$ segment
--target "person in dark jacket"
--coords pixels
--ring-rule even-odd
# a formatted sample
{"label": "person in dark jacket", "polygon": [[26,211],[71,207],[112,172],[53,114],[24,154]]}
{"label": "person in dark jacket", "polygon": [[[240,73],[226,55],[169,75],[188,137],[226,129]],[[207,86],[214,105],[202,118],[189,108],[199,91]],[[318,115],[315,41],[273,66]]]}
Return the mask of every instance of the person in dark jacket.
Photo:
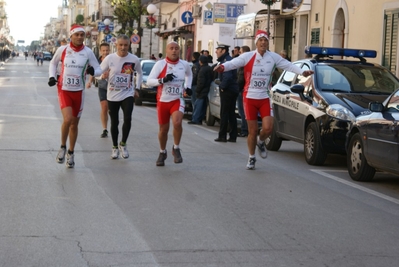
{"label": "person in dark jacket", "polygon": [[189,121],[188,124],[199,124],[201,125],[206,113],[207,101],[211,83],[213,79],[213,71],[211,66],[209,66],[208,61],[209,61],[207,56],[200,56],[199,61],[200,67],[198,73],[195,93],[196,95],[196,107],[193,113],[192,117],[192,121]]}
{"label": "person in dark jacket", "polygon": [[192,58],[192,62],[193,64],[191,70],[192,68],[193,78],[191,88],[194,93],[191,96],[192,109],[192,114],[194,114],[196,107],[196,98],[195,89],[196,91],[198,73],[200,68],[199,60],[200,54],[199,52],[194,52]]}
{"label": "person in dark jacket", "polygon": [[[220,111],[220,127],[218,137],[214,140],[217,142],[236,142],[237,134],[237,121],[235,112],[236,102],[238,94],[237,73],[236,68],[234,70],[218,73],[220,96],[220,104],[221,102]],[[229,45],[221,44],[218,43],[216,50],[216,54],[218,58],[217,61],[221,64],[226,62],[232,60],[232,58],[229,54]],[[227,135],[228,125],[230,128],[229,139],[227,139]]]}

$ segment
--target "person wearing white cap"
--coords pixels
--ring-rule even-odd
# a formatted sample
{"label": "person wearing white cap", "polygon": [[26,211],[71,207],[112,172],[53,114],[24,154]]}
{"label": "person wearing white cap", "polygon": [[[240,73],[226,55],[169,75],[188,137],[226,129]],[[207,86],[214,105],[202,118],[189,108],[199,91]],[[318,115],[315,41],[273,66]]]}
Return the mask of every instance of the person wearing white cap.
{"label": "person wearing white cap", "polygon": [[[99,76],[102,72],[100,66],[92,50],[84,46],[85,32],[84,28],[79,25],[73,25],[70,30],[70,34],[71,42],[64,46],[58,48],[50,62],[49,69],[49,80],[48,85],[53,86],[57,84],[58,90],[58,99],[63,118],[63,122],[61,126],[61,147],[56,157],[57,163],[65,163],[68,168],[73,168],[75,164],[74,159],[74,149],[78,135],[78,126],[84,104],[84,94],[86,75]],[[62,62],[61,70],[57,78],[57,69],[59,62]],[[68,152],[66,145],[69,136],[69,147]]]}
{"label": "person wearing white cap", "polygon": [[[280,56],[279,54],[268,51],[269,43],[269,37],[267,32],[262,30],[258,30],[255,36],[255,40],[256,50],[241,54],[239,57],[215,67],[214,70],[218,72],[222,72],[244,67],[244,73],[245,81],[243,99],[245,115],[248,125],[249,132],[247,141],[249,156],[246,168],[250,170],[254,170],[256,161],[255,152],[257,146],[259,154],[262,158],[267,158],[267,151],[265,143],[266,138],[271,134],[273,127],[273,115],[269,97],[269,86],[271,82],[273,72],[276,67],[293,72],[306,77],[314,73],[310,70],[303,70]],[[260,114],[262,121],[262,128],[257,138],[258,123],[257,122],[258,114]]]}

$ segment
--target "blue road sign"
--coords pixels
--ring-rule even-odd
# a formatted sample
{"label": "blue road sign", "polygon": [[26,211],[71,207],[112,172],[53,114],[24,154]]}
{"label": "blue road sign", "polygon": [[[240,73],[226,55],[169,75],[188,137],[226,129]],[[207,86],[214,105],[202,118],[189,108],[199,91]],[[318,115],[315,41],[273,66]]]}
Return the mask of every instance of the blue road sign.
{"label": "blue road sign", "polygon": [[228,4],[226,6],[226,22],[229,23],[235,23],[239,15],[243,14],[244,12],[244,5],[240,5]]}
{"label": "blue road sign", "polygon": [[191,24],[193,21],[192,12],[188,11],[184,11],[186,12],[183,12],[181,18],[183,23],[187,24]]}
{"label": "blue road sign", "polygon": [[212,25],[213,23],[213,12],[211,10],[207,10],[205,11],[204,12],[204,22],[202,22],[206,25]]}
{"label": "blue road sign", "polygon": [[108,43],[110,43],[113,36],[110,34],[109,34],[105,36],[105,41]]}

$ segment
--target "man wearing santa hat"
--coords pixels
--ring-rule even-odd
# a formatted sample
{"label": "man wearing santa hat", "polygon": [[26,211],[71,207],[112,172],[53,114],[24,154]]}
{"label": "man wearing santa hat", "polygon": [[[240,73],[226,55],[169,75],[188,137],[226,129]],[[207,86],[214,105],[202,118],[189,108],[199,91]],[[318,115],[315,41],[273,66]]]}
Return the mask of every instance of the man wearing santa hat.
{"label": "man wearing santa hat", "polygon": [[[48,85],[53,86],[57,84],[58,90],[58,99],[63,118],[63,122],[61,126],[61,146],[56,158],[57,163],[65,163],[68,168],[74,168],[74,148],[77,140],[78,132],[78,123],[83,110],[86,75],[99,76],[102,72],[100,66],[92,50],[84,46],[85,32],[84,28],[80,25],[73,25],[70,30],[70,43],[57,49],[50,63],[49,70],[49,80]],[[57,77],[57,65],[62,62],[59,77]],[[69,149],[67,149],[66,144],[69,136]]]}
{"label": "man wearing santa hat", "polygon": [[[255,37],[256,50],[250,52],[244,53],[230,61],[224,63],[215,67],[214,70],[218,72],[222,72],[244,67],[244,74],[245,82],[243,96],[244,110],[249,132],[247,142],[249,154],[247,169],[251,170],[255,169],[255,161],[256,163],[255,150],[257,146],[259,154],[262,158],[267,158],[267,151],[265,143],[266,138],[271,134],[273,127],[273,116],[269,98],[269,87],[272,78],[272,74],[276,68],[287,70],[306,77],[314,73],[312,70],[303,70],[282,57],[276,53],[268,51],[269,43],[269,37],[267,32],[262,30],[257,30]],[[257,119],[259,113],[262,119],[262,128],[258,137],[257,136],[258,125]]]}

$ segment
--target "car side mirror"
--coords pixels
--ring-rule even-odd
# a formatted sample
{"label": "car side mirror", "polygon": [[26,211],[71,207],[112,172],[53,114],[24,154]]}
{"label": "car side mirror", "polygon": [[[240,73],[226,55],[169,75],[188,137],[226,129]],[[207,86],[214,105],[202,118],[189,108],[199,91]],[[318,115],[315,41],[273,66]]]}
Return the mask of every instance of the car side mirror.
{"label": "car side mirror", "polygon": [[311,98],[304,95],[304,91],[305,89],[304,85],[300,84],[296,84],[292,86],[291,85],[290,90],[294,93],[299,94],[301,101],[307,101],[310,105],[313,102]]}
{"label": "car side mirror", "polygon": [[303,85],[299,84],[296,84],[292,86],[291,85],[290,90],[293,92],[300,95],[303,95],[305,89]]}
{"label": "car side mirror", "polygon": [[381,104],[383,103],[375,102],[370,102],[368,108],[369,106],[369,110],[373,112],[382,112],[384,108],[385,107]]}

